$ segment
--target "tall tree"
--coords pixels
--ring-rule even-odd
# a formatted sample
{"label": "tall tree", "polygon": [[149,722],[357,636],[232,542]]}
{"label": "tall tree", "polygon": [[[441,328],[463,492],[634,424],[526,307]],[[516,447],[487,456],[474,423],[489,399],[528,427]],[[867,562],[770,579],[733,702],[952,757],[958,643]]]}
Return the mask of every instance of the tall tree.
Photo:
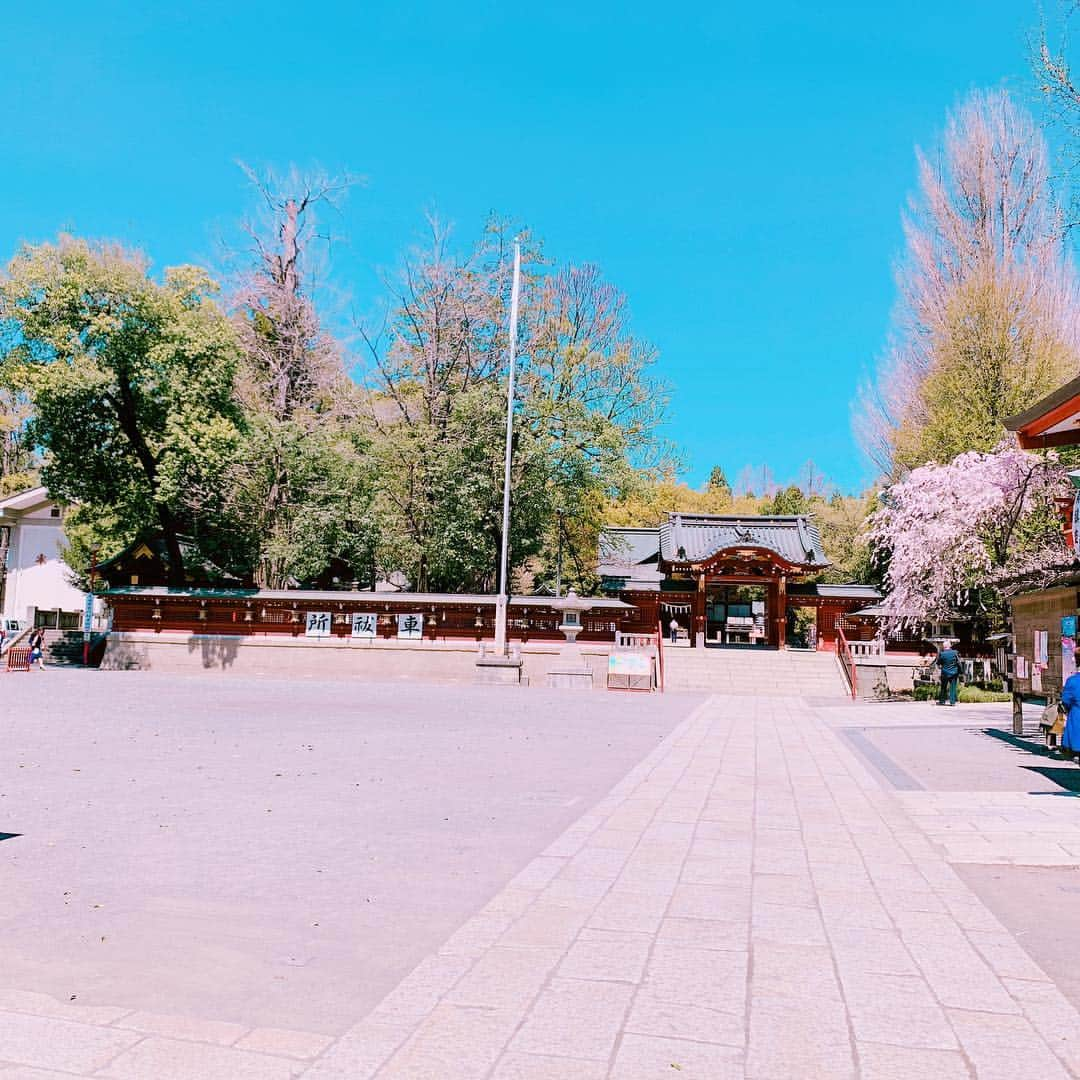
{"label": "tall tree", "polygon": [[264,205],[266,221],[263,227],[248,227],[255,255],[233,299],[237,337],[241,348],[235,397],[242,417],[242,437],[221,485],[208,489],[208,503],[220,500],[222,513],[233,523],[225,535],[234,545],[231,562],[248,567],[260,587],[276,588],[317,575],[334,557],[345,560],[359,573],[370,562],[370,530],[365,523],[369,515],[370,467],[365,457],[366,446],[356,420],[357,393],[347,374],[339,345],[323,327],[312,300],[310,281],[315,210],[334,201],[349,182],[294,174],[284,178],[260,178],[249,172]]}
{"label": "tall tree", "polygon": [[[409,578],[417,588],[491,590],[495,584],[500,538],[507,339],[508,245],[502,228],[491,226],[478,243],[461,254],[451,246],[447,232],[433,222],[430,246],[409,258],[396,291],[394,312],[384,339],[368,338],[371,357],[368,404],[379,468],[378,489],[387,546],[407,563]],[[542,265],[534,247],[527,243],[514,430],[514,470],[510,544],[512,569],[529,568],[535,581],[554,577],[560,518],[569,580],[588,578],[606,501],[637,481],[639,467],[653,469],[661,459],[654,434],[666,395],[650,374],[656,351],[629,332],[625,298],[592,267],[551,269]]]}
{"label": "tall tree", "polygon": [[991,450],[1004,434],[1002,422],[1075,373],[1080,363],[1080,311],[1076,279],[1063,246],[1062,219],[1051,190],[1045,141],[1029,115],[1013,103],[1005,91],[975,93],[949,119],[940,151],[930,157],[919,152],[919,190],[905,219],[907,254],[899,275],[900,295],[892,341],[872,384],[864,388],[855,424],[865,451],[884,470],[895,475],[929,460],[945,461],[966,449]]}
{"label": "tall tree", "polygon": [[487,591],[493,587],[500,529],[502,444],[498,432],[505,398],[499,392],[506,342],[503,298],[508,272],[505,246],[499,231],[489,229],[478,243],[461,255],[451,247],[448,230],[432,220],[428,248],[410,253],[399,279],[391,282],[393,311],[385,335],[364,334],[370,355],[366,402],[377,464],[381,550],[389,559],[386,566],[404,571],[415,589],[465,589]]}
{"label": "tall tree", "polygon": [[81,505],[85,520],[96,520],[113,546],[150,527],[160,528],[169,554],[170,585],[184,585],[185,571],[181,537],[192,521],[187,493],[219,474],[232,451],[237,435],[231,392],[237,351],[234,333],[213,298],[216,287],[205,272],[191,266],[168,269],[161,283],[150,277],[145,259],[117,246],[61,237],[58,243],[24,247],[10,263],[0,287],[0,311],[17,336],[15,351],[34,410],[30,439],[44,449],[43,479],[53,497]]}

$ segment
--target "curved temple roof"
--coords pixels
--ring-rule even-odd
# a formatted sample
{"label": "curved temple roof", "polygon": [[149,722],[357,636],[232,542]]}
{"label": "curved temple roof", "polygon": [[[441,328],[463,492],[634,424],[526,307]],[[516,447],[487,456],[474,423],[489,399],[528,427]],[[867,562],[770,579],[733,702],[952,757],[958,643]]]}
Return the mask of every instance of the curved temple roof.
{"label": "curved temple roof", "polygon": [[817,527],[804,515],[738,516],[670,513],[667,521],[660,526],[660,557],[665,562],[704,563],[723,550],[753,547],[765,549],[796,566],[822,568],[829,565],[823,549]]}

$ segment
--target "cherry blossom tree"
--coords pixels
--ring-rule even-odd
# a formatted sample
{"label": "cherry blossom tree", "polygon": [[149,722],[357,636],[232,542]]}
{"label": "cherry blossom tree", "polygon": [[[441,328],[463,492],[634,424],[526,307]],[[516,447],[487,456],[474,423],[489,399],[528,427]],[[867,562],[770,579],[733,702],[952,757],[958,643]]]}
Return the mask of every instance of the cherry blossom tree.
{"label": "cherry blossom tree", "polygon": [[1063,494],[1068,486],[1056,455],[1041,455],[1004,445],[990,453],[968,451],[944,466],[933,463],[917,468],[882,494],[880,509],[870,518],[869,539],[887,566],[884,578],[888,597],[885,606],[894,625],[912,625],[926,620],[946,619],[973,608],[989,613],[1012,582],[1037,580],[1069,561],[1054,508],[1054,497]]}

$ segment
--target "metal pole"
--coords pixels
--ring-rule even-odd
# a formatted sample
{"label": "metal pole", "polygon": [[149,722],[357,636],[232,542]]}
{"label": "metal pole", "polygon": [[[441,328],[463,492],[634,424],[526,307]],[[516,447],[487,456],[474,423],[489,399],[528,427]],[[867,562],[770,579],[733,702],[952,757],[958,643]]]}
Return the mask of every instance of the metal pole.
{"label": "metal pole", "polygon": [[562,509],[556,509],[557,521],[557,562],[556,573],[555,594],[556,598],[561,597],[562,571],[563,545],[563,513]]}
{"label": "metal pole", "polygon": [[515,242],[509,334],[509,367],[504,472],[503,513],[499,585],[496,607],[495,642],[495,654],[502,656],[507,655],[507,629],[510,505],[512,440],[513,434],[515,368],[520,280],[520,245]]}
{"label": "metal pole", "polygon": [[[93,611],[93,601],[98,555],[98,549],[95,547],[92,552],[92,563],[90,568],[89,581],[89,588],[91,600],[91,611]],[[83,655],[83,667],[89,666],[89,658],[90,642],[92,634],[92,620],[90,633],[84,632]]]}

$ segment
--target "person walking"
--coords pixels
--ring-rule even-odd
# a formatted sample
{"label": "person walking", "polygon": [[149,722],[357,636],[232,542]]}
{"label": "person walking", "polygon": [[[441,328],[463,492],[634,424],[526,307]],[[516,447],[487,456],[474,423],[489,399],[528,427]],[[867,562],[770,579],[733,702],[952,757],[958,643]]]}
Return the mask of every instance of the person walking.
{"label": "person walking", "polygon": [[952,645],[952,641],[945,641],[942,648],[939,652],[936,662],[940,670],[940,686],[938,704],[942,706],[946,705],[955,706],[957,702],[960,662],[959,655]]}
{"label": "person walking", "polygon": [[29,664],[31,668],[36,666],[38,670],[44,670],[45,668],[43,657],[44,637],[43,631],[39,628],[35,628],[31,633],[28,643],[30,649],[29,660]]}
{"label": "person walking", "polygon": [[1064,728],[1059,741],[1060,748],[1070,757],[1080,752],[1080,673],[1074,673],[1066,681],[1062,690],[1061,705],[1066,712],[1066,718]]}
{"label": "person walking", "polygon": [[679,627],[679,623],[674,616],[669,623],[669,631],[671,644],[677,644]]}

